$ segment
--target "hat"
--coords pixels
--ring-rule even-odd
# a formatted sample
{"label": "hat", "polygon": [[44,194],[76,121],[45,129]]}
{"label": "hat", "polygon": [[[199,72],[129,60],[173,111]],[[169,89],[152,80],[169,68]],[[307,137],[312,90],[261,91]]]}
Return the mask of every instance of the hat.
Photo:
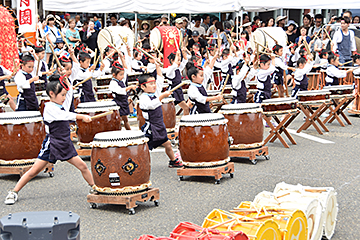
{"label": "hat", "polygon": [[175,20],[176,21],[174,22],[179,24],[183,23],[183,19],[182,18],[178,18]]}
{"label": "hat", "polygon": [[282,20],[287,19],[287,16],[278,16],[275,21],[275,23],[276,23]]}
{"label": "hat", "polygon": [[60,43],[64,43],[64,42],[62,38],[57,38],[55,42],[55,44]]}
{"label": "hat", "polygon": [[149,22],[145,20],[143,22],[142,20],[141,26],[145,24],[149,25],[150,26]]}
{"label": "hat", "polygon": [[287,27],[291,25],[293,25],[296,29],[298,26],[298,24],[293,20],[289,20],[287,24],[284,26]]}
{"label": "hat", "polygon": [[154,23],[156,22],[159,22],[160,24],[161,20],[160,18],[156,19],[155,18]]}
{"label": "hat", "polygon": [[244,29],[245,28],[251,26],[252,23],[250,22],[243,24]]}
{"label": "hat", "polygon": [[71,16],[69,15],[71,14],[67,13],[63,16],[67,17],[65,16]]}
{"label": "hat", "polygon": [[118,22],[119,23],[120,23],[126,19],[124,18],[123,17],[119,19]]}
{"label": "hat", "polygon": [[198,31],[196,30],[195,29],[192,33],[192,36],[199,36],[200,35]]}
{"label": "hat", "polygon": [[189,22],[187,17],[184,16],[180,18],[183,19],[181,20],[188,22]]}
{"label": "hat", "polygon": [[163,18],[164,18],[168,19],[168,15],[164,14],[160,17]]}
{"label": "hat", "polygon": [[51,18],[55,19],[54,15],[50,14],[48,16],[47,14],[46,20],[50,19]]}

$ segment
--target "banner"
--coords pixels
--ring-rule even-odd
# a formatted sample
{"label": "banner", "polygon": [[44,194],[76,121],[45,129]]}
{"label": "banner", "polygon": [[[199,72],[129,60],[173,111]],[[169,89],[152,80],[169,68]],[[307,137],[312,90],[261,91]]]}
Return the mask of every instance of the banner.
{"label": "banner", "polygon": [[36,30],[37,19],[36,18],[36,9],[37,5],[36,4],[36,0],[17,0],[17,14],[19,26],[19,33],[31,32],[35,32]]}

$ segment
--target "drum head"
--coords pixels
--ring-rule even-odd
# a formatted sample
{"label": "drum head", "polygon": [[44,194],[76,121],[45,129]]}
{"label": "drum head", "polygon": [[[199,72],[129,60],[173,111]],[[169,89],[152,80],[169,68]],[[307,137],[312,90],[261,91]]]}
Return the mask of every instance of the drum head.
{"label": "drum head", "polygon": [[176,101],[175,100],[175,98],[165,98],[160,101],[164,104],[166,104],[172,102]]}
{"label": "drum head", "polygon": [[[297,102],[299,101],[295,98],[290,97],[286,97],[284,98],[275,98],[263,100],[262,104],[266,105],[267,104],[280,104],[284,103],[285,104],[289,104],[293,102]],[[299,93],[301,92],[300,90]]]}
{"label": "drum head", "polygon": [[150,46],[151,48],[155,47],[159,50],[162,51],[162,42],[161,35],[160,31],[156,28],[155,28],[151,31],[150,38]]}
{"label": "drum head", "polygon": [[12,112],[0,113],[0,125],[11,124],[13,125],[18,124],[23,124],[37,122],[42,122],[43,120],[41,113],[38,111],[19,111],[17,112]]}
{"label": "drum head", "polygon": [[129,131],[112,131],[97,133],[94,137],[93,141],[89,144],[93,147],[100,147],[104,148],[111,147],[124,147],[134,145],[139,145],[147,142],[149,140],[145,136],[143,132],[138,130],[133,130]]}
{"label": "drum head", "polygon": [[221,114],[217,113],[205,113],[203,114],[199,114],[189,115],[183,116],[180,120],[180,126],[202,126],[217,125],[221,125],[226,124],[228,120]]}
{"label": "drum head", "polygon": [[[282,28],[278,27],[265,27],[261,28],[257,28],[252,34],[252,38],[250,39],[251,49],[255,49],[256,44],[255,44],[254,40],[258,43],[266,47],[272,48],[275,44],[275,41],[271,38],[273,37],[278,43],[280,45],[284,47],[287,45],[287,41],[288,41],[286,33]],[[264,50],[260,45],[259,48],[260,51],[264,51]]]}
{"label": "drum head", "polygon": [[232,112],[238,113],[249,112],[262,112],[262,109],[260,104],[254,103],[241,103],[239,104],[227,104],[222,106],[220,112],[220,113],[225,114]]}
{"label": "drum head", "polygon": [[330,94],[330,92],[329,91],[324,89],[325,90],[316,90],[304,91],[300,91],[298,92],[298,96],[309,96],[324,95]]}
{"label": "drum head", "polygon": [[99,112],[104,112],[114,110],[118,110],[119,108],[115,102],[113,101],[104,101],[100,102],[91,102],[79,103],[75,112],[80,113]]}
{"label": "drum head", "polygon": [[135,41],[135,37],[134,32],[130,29],[126,27],[120,26],[111,26],[103,29],[99,32],[97,42],[101,53],[103,53],[105,48],[109,45],[109,41],[116,47],[127,54],[127,50],[125,45],[122,39],[123,39],[130,48],[131,49],[133,49]]}

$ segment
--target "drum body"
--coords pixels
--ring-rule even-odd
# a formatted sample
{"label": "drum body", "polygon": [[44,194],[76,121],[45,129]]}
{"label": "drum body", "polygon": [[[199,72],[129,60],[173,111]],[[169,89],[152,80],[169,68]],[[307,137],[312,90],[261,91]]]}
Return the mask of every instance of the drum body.
{"label": "drum body", "polygon": [[299,91],[297,95],[299,102],[304,103],[310,104],[319,103],[325,102],[330,100],[330,92],[326,90],[313,90],[311,91]]}
{"label": "drum body", "polygon": [[112,75],[107,75],[99,77],[96,80],[97,86],[107,86],[109,85],[112,78]]}
{"label": "drum body", "polygon": [[277,184],[273,192],[277,194],[288,193],[288,192],[293,193],[301,193],[301,196],[306,198],[315,199],[319,200],[321,204],[322,208],[322,229],[320,225],[320,227],[322,230],[323,234],[327,239],[331,239],[334,233],[335,229],[338,210],[337,198],[336,197],[337,193],[335,192],[334,188],[330,187],[312,187],[299,185],[293,185],[282,182],[282,183]]}
{"label": "drum body", "polygon": [[40,107],[39,109],[41,113],[41,115],[43,115],[45,106],[45,102],[46,103],[50,101],[50,97],[47,96],[47,94],[42,94],[41,98],[40,99]]}
{"label": "drum body", "polygon": [[98,101],[99,100],[111,100],[115,97],[113,97],[113,93],[110,90],[102,89],[100,91],[99,89],[96,93]]}
{"label": "drum body", "polygon": [[257,82],[251,82],[249,83],[248,84],[248,93],[254,94],[258,91],[257,86]]}
{"label": "drum body", "polygon": [[0,103],[0,113],[4,113],[5,111],[5,105],[2,103]]}
{"label": "drum body", "polygon": [[[173,26],[160,26],[162,27],[157,27],[152,30],[150,36],[150,43],[151,47],[155,47],[158,49],[163,52],[164,56],[167,56],[181,48],[182,39],[182,35],[180,31],[177,27]],[[170,66],[170,62],[169,62],[168,58],[164,58],[164,68]]]}
{"label": "drum body", "polygon": [[75,110],[80,103],[80,94],[74,94],[74,99],[73,101],[74,105]]}
{"label": "drum body", "polygon": [[0,114],[0,138],[2,141],[0,145],[0,150],[1,154],[0,159],[7,161],[16,160],[28,160],[37,158],[41,148],[42,143],[45,137],[45,128],[41,114],[37,111],[23,111],[21,112],[9,112]]}
{"label": "drum body", "polygon": [[217,71],[213,71],[213,75],[214,89],[218,90],[222,81],[221,71],[219,70]]}
{"label": "drum body", "polygon": [[92,146],[91,159],[91,167],[92,173],[96,187],[94,188],[100,193],[108,194],[125,193],[135,193],[146,189],[151,185],[150,180],[151,165],[149,149],[147,143],[148,140],[141,131],[111,131],[96,134],[93,141],[90,145]]}
{"label": "drum body", "polygon": [[127,85],[136,85],[138,82],[139,75],[140,76],[144,74],[142,73],[131,73],[127,75]]}
{"label": "drum body", "polygon": [[262,192],[258,194],[255,198],[253,202],[260,206],[264,206],[283,209],[294,210],[302,210],[305,214],[307,219],[308,231],[308,240],[317,240],[321,239],[322,233],[322,225],[323,221],[322,212],[322,208],[321,203],[317,199],[304,197],[299,193],[297,193],[279,192],[275,195],[280,197],[275,197],[274,193],[268,192]]}
{"label": "drum body", "polygon": [[326,86],[322,89],[328,91],[329,91],[331,95],[329,96],[332,98],[341,98],[347,96],[352,96],[353,90],[353,86],[351,85],[340,85],[336,86]]}
{"label": "drum body", "polygon": [[112,114],[100,118],[94,119],[91,123],[86,123],[80,120],[77,120],[77,134],[79,141],[79,146],[88,146],[89,144],[97,133],[110,131],[121,130],[121,120],[119,112],[119,108],[114,101],[100,101],[98,102],[92,102],[80,103],[75,111],[80,114],[85,114],[91,117],[96,115],[102,113],[113,110]]}
{"label": "drum body", "polygon": [[45,81],[41,80],[38,80],[34,82],[35,86],[35,90],[36,92],[45,91],[46,89],[45,85]]}
{"label": "drum body", "polygon": [[219,90],[207,90],[208,97],[209,96],[215,96],[221,93],[221,91]]}
{"label": "drum body", "polygon": [[229,150],[227,121],[222,114],[210,113],[205,114],[200,114],[183,116],[180,121],[179,135],[179,149],[183,162],[184,166],[208,166],[224,164],[229,161]]}
{"label": "drum body", "polygon": [[298,100],[297,100],[294,98],[276,98],[274,99],[267,99],[262,102],[261,105],[263,109],[264,114],[285,114],[291,112],[296,111],[297,107]]}
{"label": "drum body", "polygon": [[166,98],[161,101],[162,102],[162,106],[163,116],[164,123],[167,129],[174,129],[176,124],[176,114],[175,105],[174,103],[175,99],[173,98]]}
{"label": "drum body", "polygon": [[228,121],[228,128],[230,135],[233,139],[233,144],[229,147],[232,149],[244,149],[255,148],[263,146],[263,136],[264,128],[262,116],[262,109],[260,104],[250,103],[245,103],[241,104],[231,104],[222,106],[222,107],[219,113],[223,114]]}
{"label": "drum body", "polygon": [[[225,231],[240,231],[248,235],[249,239],[266,240],[264,239],[278,240],[283,239],[280,231],[279,226],[276,222],[270,219],[261,221],[241,221],[241,219],[237,220],[238,217],[234,214],[218,209],[213,209],[204,220],[202,227],[207,228],[215,229],[222,232]],[[228,223],[222,224],[224,222]]]}
{"label": "drum body", "polygon": [[[109,40],[116,48],[120,48],[120,50],[126,54],[127,54],[127,52],[126,45],[130,47],[130,49],[133,49],[135,42],[135,35],[133,31],[129,28],[121,26],[110,26],[104,28],[99,32],[97,42],[101,53],[103,53],[105,48],[109,45]],[[123,41],[124,39],[125,43]]]}
{"label": "drum body", "polygon": [[[252,37],[250,40],[250,44],[252,49],[256,49],[256,46],[255,41],[258,43],[271,49],[275,45],[275,41],[270,37],[273,37],[278,43],[278,44],[284,47],[287,46],[287,41],[288,41],[286,33],[282,28],[278,27],[264,27],[262,28],[258,28],[252,33]],[[259,45],[259,50],[262,51],[266,51],[260,46]]]}

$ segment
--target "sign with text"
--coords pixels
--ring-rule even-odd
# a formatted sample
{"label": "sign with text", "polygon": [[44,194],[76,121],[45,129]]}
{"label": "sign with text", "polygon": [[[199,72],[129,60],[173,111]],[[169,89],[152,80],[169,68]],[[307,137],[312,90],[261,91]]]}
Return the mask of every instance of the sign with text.
{"label": "sign with text", "polygon": [[19,33],[31,32],[35,32],[36,30],[37,19],[36,18],[36,0],[18,0],[17,3],[17,14],[19,26]]}

